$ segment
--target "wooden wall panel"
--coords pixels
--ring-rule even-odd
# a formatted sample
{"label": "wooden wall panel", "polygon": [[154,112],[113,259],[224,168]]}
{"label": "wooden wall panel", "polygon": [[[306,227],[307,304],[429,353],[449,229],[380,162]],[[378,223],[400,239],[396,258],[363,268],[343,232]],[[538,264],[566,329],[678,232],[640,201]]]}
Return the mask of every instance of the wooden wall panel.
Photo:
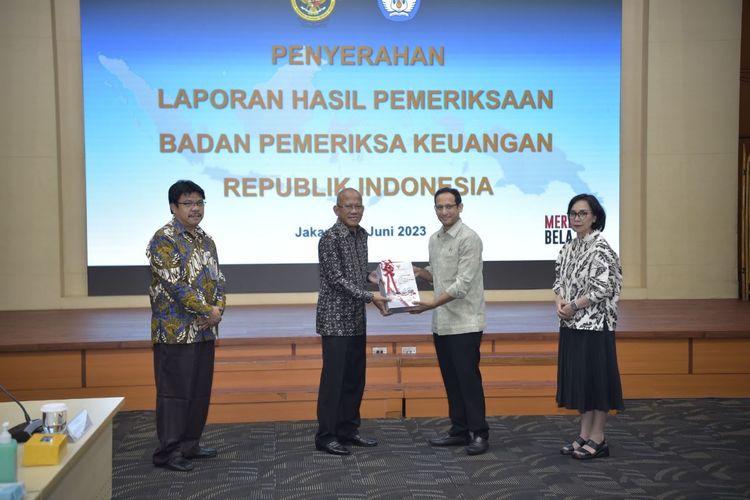
{"label": "wooden wall panel", "polygon": [[[233,388],[246,389],[298,386],[317,387],[320,381],[321,365],[320,361],[302,362],[291,360],[271,363],[253,363],[229,365],[225,364],[217,365],[214,375],[214,387],[224,389]],[[393,384],[398,383],[398,368],[396,359],[371,361],[366,371],[366,380],[372,384]]]}
{"label": "wooden wall panel", "polygon": [[397,397],[381,399],[375,399],[364,396],[361,407],[361,416],[364,418],[400,418],[402,414],[402,397]]}
{"label": "wooden wall panel", "polygon": [[[402,347],[416,347],[417,349],[416,355],[431,355],[435,357],[436,353],[433,340],[427,341],[403,341],[395,342],[393,351],[388,351],[398,355],[402,355]],[[493,352],[493,341],[484,339],[480,346],[480,352],[484,354],[488,354]],[[371,345],[382,345],[382,343],[375,342]]]}
{"label": "wooden wall panel", "polygon": [[322,347],[319,339],[318,342],[313,344],[309,344],[307,343],[303,344],[299,344],[299,343],[295,345],[295,352],[297,356],[314,356],[320,358],[322,357]]}
{"label": "wooden wall panel", "polygon": [[693,373],[699,374],[706,373],[722,373],[726,374],[737,373],[750,373],[750,339],[694,339],[693,344]]}
{"label": "wooden wall panel", "polygon": [[[316,401],[293,401],[292,402],[239,404],[212,404],[209,411],[208,423],[262,422],[267,421],[302,420],[316,420]],[[311,450],[314,442],[314,435],[310,435]]]}
{"label": "wooden wall panel", "polygon": [[[551,365],[530,366],[516,365],[496,365],[489,364],[480,366],[484,383],[517,381],[545,381],[556,380],[557,368]],[[442,377],[438,366],[401,366],[401,384],[420,384],[431,383],[442,387]]]}
{"label": "wooden wall panel", "polygon": [[750,374],[693,374],[691,375],[622,375],[623,395],[626,399],[631,398],[693,398],[716,397],[732,398],[739,397],[750,397]]}
{"label": "wooden wall panel", "polygon": [[[496,383],[483,383],[485,398],[533,397],[538,397],[554,399],[556,392],[556,382],[552,381],[544,381],[546,382]],[[414,385],[406,386],[402,389],[404,394],[404,399],[444,399],[446,395],[445,391],[442,385],[434,385],[422,386]]]}
{"label": "wooden wall panel", "polygon": [[[306,400],[294,400],[267,402],[261,402],[249,404],[236,403],[224,404],[212,403],[209,413],[209,423],[216,423],[274,421],[297,420],[316,420],[316,398]],[[382,394],[370,394],[366,391],[362,404],[361,411],[363,418],[385,418],[400,417],[402,410],[402,401],[400,392],[394,390],[389,394],[393,397],[381,398]],[[311,435],[311,443],[315,437]]]}
{"label": "wooden wall panel", "polygon": [[270,390],[274,387],[292,387],[297,386],[302,387],[306,386],[313,387],[319,383],[320,375],[320,369],[297,369],[291,370],[279,369],[277,370],[233,371],[218,371],[214,373],[213,387],[217,389],[233,389],[237,390],[246,389],[259,389],[266,388]]}
{"label": "wooden wall panel", "polygon": [[[63,388],[43,389],[17,390],[13,391],[14,396],[20,401],[46,401],[66,399],[74,399],[90,397],[96,397],[87,395],[87,389],[79,387],[80,388]],[[0,401],[9,401],[4,394],[0,393]],[[33,418],[41,418],[41,415],[29,415]],[[19,410],[19,416],[22,416],[20,409]]]}
{"label": "wooden wall panel", "polygon": [[504,398],[513,397],[540,397],[554,399],[557,391],[556,380],[549,381],[537,382],[534,383],[528,382],[509,384],[485,384],[485,397],[500,397]]}
{"label": "wooden wall panel", "polygon": [[442,385],[442,377],[438,366],[401,366],[401,383],[406,385],[411,384],[429,383]]}
{"label": "wooden wall panel", "polygon": [[154,386],[153,361],[152,349],[124,349],[122,350],[90,350],[85,353],[86,365],[86,387],[137,386]]}
{"label": "wooden wall panel", "polygon": [[[378,366],[368,367],[366,371],[366,384],[397,384],[399,381],[399,371],[395,362],[392,366]],[[318,377],[318,383],[319,381],[319,375]]]}
{"label": "wooden wall panel", "polygon": [[558,408],[556,403],[553,397],[513,397],[487,398],[486,403],[486,407],[487,415],[545,415],[566,414],[577,415],[578,412],[569,410],[562,408]]}
{"label": "wooden wall panel", "polygon": [[[427,417],[448,417],[448,408],[447,399],[443,398],[415,399],[410,399],[406,398],[404,405],[404,418]],[[440,434],[443,430],[443,429],[436,431]]]}
{"label": "wooden wall panel", "polygon": [[211,404],[236,404],[277,402],[278,403],[294,401],[317,401],[317,387],[306,390],[289,390],[270,388],[266,390],[260,389],[250,389],[246,390],[240,389],[218,389],[214,387],[211,398]]}
{"label": "wooden wall panel", "polygon": [[216,361],[215,366],[215,372],[273,372],[284,371],[307,370],[320,370],[322,366],[322,360],[317,358],[292,358],[270,359],[233,358]]}
{"label": "wooden wall panel", "polygon": [[687,374],[689,370],[689,339],[618,339],[616,346],[618,357],[618,364],[621,374]]}
{"label": "wooden wall panel", "polygon": [[480,367],[482,375],[483,381],[488,383],[497,382],[525,382],[552,381],[556,380],[557,372],[557,367],[548,365],[536,366],[519,366],[487,365]]}
{"label": "wooden wall panel", "polygon": [[[576,415],[578,412],[558,408],[553,398],[529,397],[517,397],[509,398],[503,397],[495,398],[487,397],[486,401],[487,415],[544,415],[565,414]],[[427,399],[405,399],[405,417],[409,418],[420,417],[447,417],[448,411],[447,398],[431,398]]]}
{"label": "wooden wall panel", "polygon": [[293,344],[287,344],[264,345],[242,346],[227,346],[219,344],[216,349],[216,361],[237,358],[247,358],[291,356]]}
{"label": "wooden wall panel", "polygon": [[10,391],[30,389],[79,388],[83,386],[82,361],[82,351],[73,351],[35,352],[24,352],[4,353],[0,354],[0,380],[3,386]]}
{"label": "wooden wall panel", "polygon": [[154,385],[149,386],[117,387],[98,387],[85,389],[86,397],[110,397],[119,396],[125,398],[123,411],[154,411],[156,402],[156,390]]}
{"label": "wooden wall panel", "polygon": [[558,348],[558,341],[517,341],[495,340],[494,345],[494,353],[553,353],[556,355]]}
{"label": "wooden wall panel", "polygon": [[[486,397],[487,416],[499,415],[577,415],[578,412],[557,407],[554,397],[550,398],[532,397],[498,398]],[[435,399],[406,399],[406,418],[421,417],[448,417],[448,402],[444,399],[433,398]]]}
{"label": "wooden wall panel", "polygon": [[420,355],[427,354],[435,355],[435,350],[433,342],[396,342],[396,354],[402,355],[402,347],[416,347],[416,354]]}

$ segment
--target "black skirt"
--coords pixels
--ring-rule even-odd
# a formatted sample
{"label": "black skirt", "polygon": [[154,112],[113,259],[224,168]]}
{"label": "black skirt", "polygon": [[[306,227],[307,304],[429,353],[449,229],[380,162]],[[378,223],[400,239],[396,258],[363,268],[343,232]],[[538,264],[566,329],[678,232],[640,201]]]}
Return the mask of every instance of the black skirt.
{"label": "black skirt", "polygon": [[614,332],[608,330],[600,331],[579,330],[561,327],[560,332],[558,352],[557,402],[558,406],[577,410],[582,413],[593,410],[607,411],[612,410],[624,410],[620,376],[617,361]]}

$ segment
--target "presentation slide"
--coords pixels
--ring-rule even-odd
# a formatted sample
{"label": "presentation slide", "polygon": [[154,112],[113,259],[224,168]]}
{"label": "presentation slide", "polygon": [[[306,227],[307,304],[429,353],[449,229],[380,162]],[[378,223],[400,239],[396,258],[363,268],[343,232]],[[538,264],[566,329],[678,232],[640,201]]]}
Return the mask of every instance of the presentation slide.
{"label": "presentation slide", "polygon": [[338,190],[350,186],[362,192],[370,260],[426,262],[428,237],[440,228],[433,206],[433,192],[446,185],[463,193],[463,221],[482,237],[488,288],[546,288],[551,286],[553,263],[562,244],[574,236],[565,215],[568,199],[583,191],[597,195],[607,211],[606,239],[619,249],[619,208],[621,0],[469,0],[458,2],[439,0],[80,0],[83,73],[89,287],[91,296],[147,292],[145,246],[155,231],[171,219],[166,190],[178,179],[192,179],[205,189],[206,205],[202,227],[215,239],[231,292],[317,291],[317,248],[320,235],[336,221],[333,208]]}

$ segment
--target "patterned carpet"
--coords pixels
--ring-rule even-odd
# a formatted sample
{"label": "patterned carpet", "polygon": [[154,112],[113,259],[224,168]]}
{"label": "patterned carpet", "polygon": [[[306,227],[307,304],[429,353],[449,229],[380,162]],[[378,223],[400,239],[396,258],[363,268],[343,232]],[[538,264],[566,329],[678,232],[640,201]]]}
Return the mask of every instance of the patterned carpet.
{"label": "patterned carpet", "polygon": [[565,416],[531,417],[489,417],[491,450],[483,456],[467,457],[461,448],[431,448],[426,440],[447,428],[447,419],[392,419],[364,420],[361,434],[380,440],[377,448],[353,448],[353,456],[338,457],[315,451],[313,443],[316,422],[291,422],[208,425],[202,443],[219,448],[218,458],[194,462],[196,470],[185,474],[151,467],[150,455],[155,446],[154,414],[150,412],[125,412],[115,418],[113,470],[113,499],[177,498],[184,499],[465,499],[581,498],[750,499],[750,400],[698,399],[694,400],[626,400],[627,411],[609,419],[607,438],[611,447],[612,457],[583,462],[558,454],[559,447],[576,436],[577,419]]}

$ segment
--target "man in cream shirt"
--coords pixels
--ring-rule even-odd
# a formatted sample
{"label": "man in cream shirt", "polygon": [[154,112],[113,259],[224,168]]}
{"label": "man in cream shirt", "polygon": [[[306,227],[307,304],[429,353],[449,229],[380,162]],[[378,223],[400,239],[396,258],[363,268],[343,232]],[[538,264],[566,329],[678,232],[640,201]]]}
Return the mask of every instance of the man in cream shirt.
{"label": "man in cream shirt", "polygon": [[429,265],[425,269],[414,267],[416,277],[434,283],[434,297],[432,302],[419,302],[420,308],[413,313],[433,310],[432,324],[433,338],[444,384],[448,398],[451,427],[446,434],[429,440],[432,446],[447,446],[466,445],[466,454],[477,455],[485,453],[488,449],[489,428],[485,416],[485,401],[479,364],[482,333],[485,327],[485,310],[482,253],[482,241],[476,233],[462,222],[460,217],[463,207],[460,194],[455,188],[442,188],[435,193],[434,201],[436,214],[443,227],[431,236],[429,242]]}

